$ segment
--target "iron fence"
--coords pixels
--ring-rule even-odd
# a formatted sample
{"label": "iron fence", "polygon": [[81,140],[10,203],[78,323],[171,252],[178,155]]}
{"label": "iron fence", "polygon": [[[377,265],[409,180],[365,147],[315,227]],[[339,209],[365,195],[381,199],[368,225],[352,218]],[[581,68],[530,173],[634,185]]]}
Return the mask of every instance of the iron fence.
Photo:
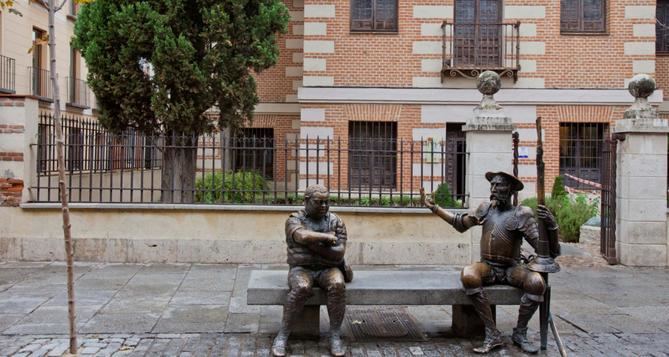
{"label": "iron fence", "polygon": [[16,89],[15,80],[16,71],[15,73],[15,59],[8,57],[0,55],[0,93],[7,93],[14,94]]}
{"label": "iron fence", "polygon": [[35,96],[45,99],[51,100],[52,96],[52,85],[50,77],[50,71],[42,69],[32,67],[28,67],[30,93]]}
{"label": "iron fence", "polygon": [[[360,139],[355,143],[346,139],[300,138],[292,140],[279,140],[255,130],[251,136],[238,136],[227,139],[219,132],[197,136],[146,136],[132,131],[116,134],[105,131],[95,120],[65,117],[63,124],[68,191],[71,202],[114,203],[179,203],[289,205],[301,204],[305,188],[312,184],[323,184],[331,190],[331,205],[379,207],[420,207],[419,188],[424,187],[428,192],[438,191],[442,205],[467,208],[465,189],[466,146],[463,137],[442,140]],[[59,202],[53,119],[48,113],[40,117],[37,151],[38,181],[31,187],[36,202]],[[166,154],[181,150],[194,171],[194,176],[174,178],[169,176],[174,165],[167,161]]]}

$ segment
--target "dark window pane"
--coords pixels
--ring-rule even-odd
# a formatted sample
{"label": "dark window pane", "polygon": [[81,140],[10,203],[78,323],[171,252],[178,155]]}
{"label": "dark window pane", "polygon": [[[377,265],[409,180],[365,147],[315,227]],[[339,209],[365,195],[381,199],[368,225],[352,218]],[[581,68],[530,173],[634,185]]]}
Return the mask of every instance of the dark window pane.
{"label": "dark window pane", "polygon": [[352,189],[382,189],[395,188],[396,184],[397,146],[397,123],[393,122],[349,122],[349,143],[350,147],[349,168],[349,182]]}
{"label": "dark window pane", "polygon": [[561,0],[560,18],[561,32],[604,32],[606,29],[606,0]]}
{"label": "dark window pane", "polygon": [[232,162],[234,171],[254,171],[260,174],[268,180],[273,180],[274,156],[274,130],[271,128],[241,128],[236,134],[231,141],[232,145]]}
{"label": "dark window pane", "polygon": [[351,31],[397,31],[397,0],[353,0],[351,4]]}
{"label": "dark window pane", "polygon": [[657,3],[656,16],[657,20],[656,25],[656,52],[669,52],[669,0],[658,0]]}
{"label": "dark window pane", "polygon": [[588,185],[588,181],[601,183],[601,176],[602,148],[607,130],[607,124],[599,123],[560,123],[560,173],[564,178],[566,186],[575,188],[592,189],[592,185]]}

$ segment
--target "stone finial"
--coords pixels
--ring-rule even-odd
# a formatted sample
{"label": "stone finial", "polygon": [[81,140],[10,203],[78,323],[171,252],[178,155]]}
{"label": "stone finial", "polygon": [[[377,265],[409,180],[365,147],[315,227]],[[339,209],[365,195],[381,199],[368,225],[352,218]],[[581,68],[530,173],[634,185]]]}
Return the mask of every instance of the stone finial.
{"label": "stone finial", "polygon": [[477,82],[477,88],[483,96],[480,103],[474,109],[474,115],[463,127],[463,131],[471,131],[475,130],[482,131],[511,131],[513,127],[511,120],[504,112],[502,107],[496,103],[493,95],[499,91],[501,87],[501,78],[496,72],[490,71],[485,71],[479,75]]}
{"label": "stone finial", "polygon": [[477,83],[477,88],[483,95],[481,102],[475,109],[476,112],[496,111],[502,109],[496,102],[493,96],[501,89],[501,77],[496,72],[490,71],[484,71],[478,76]]}
{"label": "stone finial", "polygon": [[658,116],[656,110],[652,107],[648,101],[648,97],[653,94],[656,87],[655,80],[650,76],[646,74],[636,74],[628,84],[628,89],[631,95],[635,97],[635,102],[625,111],[624,116],[625,119],[656,119]]}

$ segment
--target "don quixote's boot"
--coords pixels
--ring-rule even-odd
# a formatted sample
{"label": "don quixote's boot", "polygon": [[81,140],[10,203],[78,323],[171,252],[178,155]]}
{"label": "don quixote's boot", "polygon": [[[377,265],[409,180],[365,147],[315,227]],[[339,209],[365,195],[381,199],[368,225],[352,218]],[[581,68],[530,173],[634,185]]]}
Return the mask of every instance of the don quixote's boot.
{"label": "don quixote's boot", "polygon": [[475,353],[485,354],[495,349],[504,345],[501,333],[497,329],[493,318],[491,309],[487,299],[485,296],[483,290],[469,296],[475,309],[485,325],[485,339],[482,345],[473,349]]}
{"label": "don quixote's boot", "polygon": [[531,300],[525,296],[522,297],[520,306],[517,327],[513,329],[512,340],[515,345],[521,348],[522,352],[535,354],[539,351],[539,347],[531,343],[527,338],[527,326],[529,321],[538,308],[539,303]]}

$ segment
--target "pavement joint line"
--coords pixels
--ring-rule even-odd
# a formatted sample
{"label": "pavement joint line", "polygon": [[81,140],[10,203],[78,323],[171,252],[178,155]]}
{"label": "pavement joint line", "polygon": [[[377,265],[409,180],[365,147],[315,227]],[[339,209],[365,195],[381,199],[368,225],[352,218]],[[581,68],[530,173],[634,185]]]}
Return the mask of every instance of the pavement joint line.
{"label": "pavement joint line", "polygon": [[171,295],[169,300],[165,308],[161,312],[159,317],[153,325],[149,331],[153,331],[162,319],[165,312],[165,311],[170,304],[174,297],[181,287],[186,278],[190,273],[192,269],[193,265],[194,264],[190,264],[187,270],[183,275],[176,290],[175,290],[174,294]]}
{"label": "pavement joint line", "polygon": [[[103,309],[113,301],[113,300],[128,284],[140,271],[144,269],[145,265],[139,265],[143,267],[139,269],[138,269],[133,273],[131,277],[127,279],[123,285],[118,289],[115,292],[108,300],[108,301],[101,306],[89,319],[87,323],[91,321],[94,317],[98,316]],[[75,310],[76,312],[76,307],[77,305],[75,301],[75,303]],[[76,295],[75,298],[76,300]]]}

